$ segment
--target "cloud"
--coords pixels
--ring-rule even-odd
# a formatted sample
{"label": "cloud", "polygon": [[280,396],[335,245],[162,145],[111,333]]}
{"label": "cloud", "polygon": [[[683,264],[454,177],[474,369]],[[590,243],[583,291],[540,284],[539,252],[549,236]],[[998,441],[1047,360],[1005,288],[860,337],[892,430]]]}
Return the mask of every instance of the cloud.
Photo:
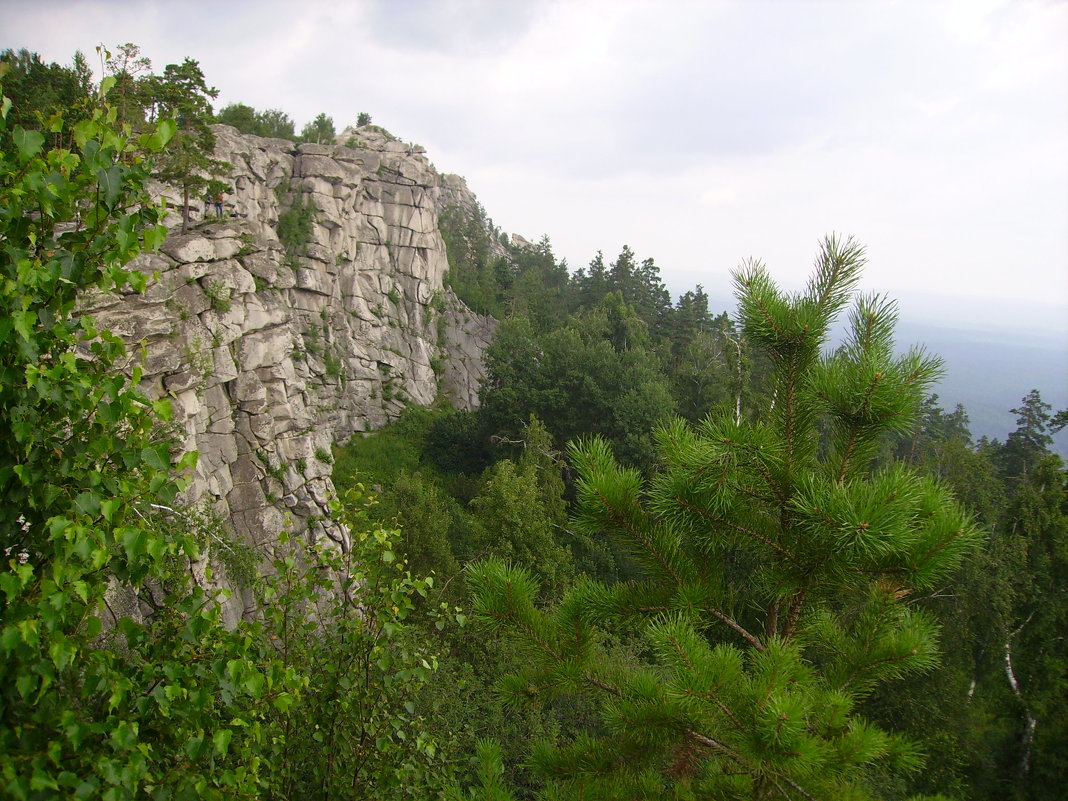
{"label": "cloud", "polygon": [[819,237],[831,230],[857,234],[871,249],[871,288],[1024,299],[1040,292],[1068,310],[1068,62],[1068,3],[967,0],[956,2],[797,0],[722,1],[556,0],[499,3],[488,0],[303,0],[299,6],[277,0],[188,3],[19,3],[2,0],[7,38],[60,62],[98,42],[139,42],[158,68],[187,55],[199,60],[209,81],[222,90],[220,101],[283,108],[300,124],[325,110],[341,128],[363,110],[401,137],[424,144],[440,169],[464,174],[497,222],[530,238],[546,233],[575,267],[629,243],[642,257],[654,256],[676,291],[720,282],[744,256],[761,256],[790,283],[804,281]]}
{"label": "cloud", "polygon": [[532,2],[502,3],[492,0],[459,0],[445,4],[436,0],[372,0],[366,7],[366,20],[370,28],[367,38],[401,51],[440,52],[468,57],[491,55],[503,52],[519,38],[541,4]]}

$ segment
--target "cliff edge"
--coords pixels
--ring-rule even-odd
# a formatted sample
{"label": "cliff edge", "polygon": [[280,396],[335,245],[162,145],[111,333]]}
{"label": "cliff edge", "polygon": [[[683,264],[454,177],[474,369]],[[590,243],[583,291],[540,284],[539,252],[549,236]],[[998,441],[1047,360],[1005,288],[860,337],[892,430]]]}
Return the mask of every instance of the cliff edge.
{"label": "cliff edge", "polygon": [[[448,263],[437,220],[445,206],[475,204],[462,179],[437,173],[420,148],[399,141],[371,125],[342,134],[349,146],[302,144],[241,134],[227,126],[216,126],[216,157],[232,164],[233,193],[225,198],[222,215],[216,216],[214,205],[197,201],[183,235],[176,192],[160,186],[158,191],[172,200],[171,234],[160,253],[141,256],[134,265],[153,276],[146,293],[96,299],[90,312],[139,351],[147,395],[170,398],[183,447],[201,454],[185,498],[228,521],[237,540],[259,548],[276,540],[283,529],[329,537],[344,547],[345,533],[328,519],[327,504],[332,495],[330,446],[358,432],[377,429],[399,414],[407,403],[428,404],[443,394],[459,408],[473,408],[483,373],[482,355],[496,322],[471,312],[445,286]],[[232,620],[247,611],[240,587],[223,611]]]}

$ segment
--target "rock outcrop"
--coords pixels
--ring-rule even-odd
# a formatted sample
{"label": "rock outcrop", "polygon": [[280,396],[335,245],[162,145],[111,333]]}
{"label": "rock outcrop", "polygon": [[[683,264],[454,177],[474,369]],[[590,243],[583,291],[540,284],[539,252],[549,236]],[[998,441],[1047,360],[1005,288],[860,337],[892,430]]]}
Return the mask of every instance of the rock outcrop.
{"label": "rock outcrop", "polygon": [[[420,150],[370,126],[346,133],[348,146],[323,146],[243,135],[226,126],[216,126],[216,156],[231,163],[233,188],[221,216],[198,201],[188,231],[181,235],[179,214],[172,214],[172,233],[160,253],[141,257],[136,266],[154,275],[147,292],[102,300],[91,313],[130,343],[143,345],[144,387],[151,397],[170,397],[186,448],[200,451],[198,469],[186,494],[188,502],[208,505],[229,522],[237,539],[262,548],[287,528],[343,542],[344,534],[327,517],[326,506],[332,494],[330,447],[355,433],[380,428],[410,403],[429,404],[441,393],[462,409],[476,405],[484,352],[495,323],[470,311],[443,285],[448,265],[437,217],[446,204],[475,203],[461,179],[438,174]],[[246,610],[239,590],[224,612],[233,620]]]}

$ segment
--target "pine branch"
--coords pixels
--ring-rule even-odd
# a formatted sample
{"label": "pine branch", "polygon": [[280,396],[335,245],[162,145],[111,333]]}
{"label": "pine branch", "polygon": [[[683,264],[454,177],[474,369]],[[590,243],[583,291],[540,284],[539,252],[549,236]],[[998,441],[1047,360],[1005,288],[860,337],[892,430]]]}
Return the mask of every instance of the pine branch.
{"label": "pine branch", "polygon": [[841,685],[841,689],[845,690],[852,684],[854,679],[863,671],[868,670],[879,665],[900,662],[910,659],[918,654],[918,649],[913,648],[907,653],[884,657],[866,662],[862,664],[855,665],[850,674]]}
{"label": "pine branch", "polygon": [[699,699],[709,701],[716,705],[739,731],[743,731],[746,729],[741,722],[719,697],[712,691],[705,693],[696,693],[686,690],[685,693],[690,697]]}
{"label": "pine branch", "polygon": [[789,497],[777,481],[771,474],[766,465],[758,459],[757,462],[759,471],[773,492],[780,505],[786,505],[789,501]]}
{"label": "pine branch", "polygon": [[[777,777],[792,787],[796,791],[811,801],[816,801],[815,798],[796,783],[787,777],[780,774]],[[782,793],[784,797],[789,798],[789,797],[780,787],[779,789],[776,783],[777,788]]]}
{"label": "pine branch", "polygon": [[[692,729],[688,729],[685,733],[696,742],[720,752],[727,757],[742,764],[746,762],[740,755],[727,745],[711,737],[702,734]],[[777,772],[775,777],[787,784],[793,789],[810,801],[816,801],[815,797],[787,776]]]}
{"label": "pine branch", "polygon": [[584,675],[582,680],[591,686],[614,695],[618,697],[622,697],[622,692],[616,687],[589,675]]}
{"label": "pine branch", "polygon": [[777,633],[780,605],[778,601],[774,601],[770,606],[765,621],[765,636],[770,637]]}
{"label": "pine branch", "polygon": [[610,519],[622,528],[644,547],[647,552],[658,562],[666,574],[670,576],[677,586],[682,584],[682,579],[665,556],[644,533],[632,525],[624,511],[617,509],[612,505],[607,497],[602,492],[596,492],[597,497],[606,509],[610,510]]}
{"label": "pine branch", "polygon": [[784,547],[754,530],[717,515],[711,513],[679,496],[674,497],[676,503],[712,523],[725,526],[755,539],[778,552],[791,563],[800,566],[800,562]]}
{"label": "pine branch", "polygon": [[713,738],[690,729],[685,732],[688,737],[705,746],[716,750],[736,761],[741,761],[740,757],[733,749]]}
{"label": "pine branch", "polygon": [[806,584],[802,586],[794,596],[792,600],[788,614],[787,623],[783,634],[783,638],[788,640],[793,636],[800,613],[801,608],[804,602],[807,592],[807,580]]}
{"label": "pine branch", "polygon": [[563,659],[561,655],[551,648],[551,646],[540,638],[533,628],[521,622],[513,615],[500,614],[490,610],[484,610],[479,613],[493,619],[512,626],[530,638],[537,646],[554,659],[558,660]]}
{"label": "pine branch", "polygon": [[732,629],[745,639],[752,647],[761,652],[766,651],[766,646],[756,637],[730,617],[721,612],[715,608],[707,605],[700,607],[702,610],[708,612]]}

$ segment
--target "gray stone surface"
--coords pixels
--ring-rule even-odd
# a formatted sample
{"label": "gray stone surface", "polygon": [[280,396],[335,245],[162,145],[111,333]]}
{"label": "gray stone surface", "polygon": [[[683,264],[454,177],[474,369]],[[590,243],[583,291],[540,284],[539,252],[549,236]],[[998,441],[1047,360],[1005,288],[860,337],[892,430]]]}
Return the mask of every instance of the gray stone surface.
{"label": "gray stone surface", "polygon": [[[209,505],[227,521],[238,539],[261,548],[269,547],[286,527],[301,532],[324,517],[333,488],[323,452],[356,432],[378,429],[402,411],[404,401],[427,404],[444,394],[459,408],[474,408],[483,374],[482,356],[496,323],[467,309],[442,283],[449,265],[437,223],[442,208],[453,203],[474,209],[475,199],[461,179],[438,174],[421,150],[370,126],[340,135],[346,146],[310,145],[243,135],[226,126],[216,126],[217,156],[233,165],[225,216],[204,215],[200,202],[193,205],[188,233],[182,235],[177,212],[168,219],[173,230],[161,253],[142,256],[136,266],[153,275],[147,293],[87,298],[88,312],[145,352],[143,388],[151,397],[169,396],[187,448],[199,450],[200,459],[184,501]],[[292,265],[278,236],[278,218],[299,196],[319,207],[308,244]],[[347,533],[328,522],[311,526],[343,546]],[[245,612],[242,593],[236,591],[224,614],[233,621]],[[177,192],[158,185],[176,209]]]}

